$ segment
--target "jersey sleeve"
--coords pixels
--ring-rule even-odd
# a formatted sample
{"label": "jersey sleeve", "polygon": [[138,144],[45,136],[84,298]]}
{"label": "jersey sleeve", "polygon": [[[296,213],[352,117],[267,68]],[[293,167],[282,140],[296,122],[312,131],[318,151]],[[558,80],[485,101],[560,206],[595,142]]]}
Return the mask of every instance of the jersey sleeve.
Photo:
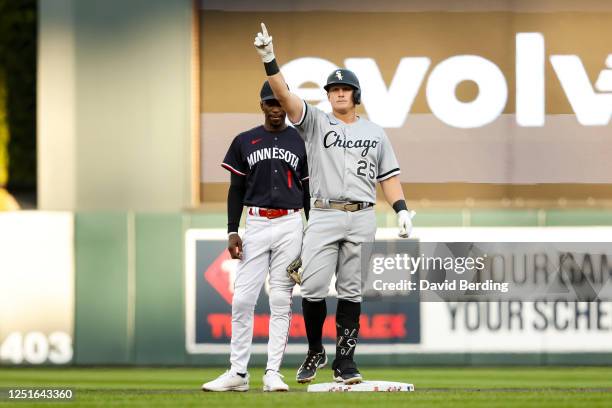
{"label": "jersey sleeve", "polygon": [[236,137],[231,144],[226,154],[221,166],[227,170],[237,175],[244,176],[247,174],[247,170],[248,166],[242,154],[241,148],[240,141],[239,137]]}
{"label": "jersey sleeve", "polygon": [[393,150],[393,148],[385,132],[382,130],[382,136],[380,140],[381,145],[379,150],[378,169],[377,181],[379,182],[387,179],[396,175],[400,174],[400,168]]}
{"label": "jersey sleeve", "polygon": [[300,179],[303,181],[308,180],[309,178],[308,168],[307,157],[308,156],[304,155],[300,168]]}
{"label": "jersey sleeve", "polygon": [[313,136],[315,130],[317,125],[317,121],[320,120],[321,115],[323,112],[317,108],[309,104],[302,100],[303,104],[303,109],[302,116],[299,121],[293,124],[298,132],[302,138],[306,141]]}

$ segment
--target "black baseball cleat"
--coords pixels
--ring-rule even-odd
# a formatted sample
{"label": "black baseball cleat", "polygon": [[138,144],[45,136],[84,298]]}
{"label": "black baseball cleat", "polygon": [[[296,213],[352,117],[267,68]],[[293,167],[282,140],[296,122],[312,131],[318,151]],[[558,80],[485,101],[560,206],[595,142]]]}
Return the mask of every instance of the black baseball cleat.
{"label": "black baseball cleat", "polygon": [[324,368],[328,361],[324,348],[322,352],[316,352],[308,349],[308,353],[304,361],[297,371],[296,379],[298,383],[307,383],[312,381],[316,376],[316,372],[318,368]]}
{"label": "black baseball cleat", "polygon": [[359,371],[355,362],[351,359],[341,359],[335,360],[332,365],[333,371],[333,378],[335,382],[343,383],[348,385],[353,384],[357,384],[361,383],[363,379]]}

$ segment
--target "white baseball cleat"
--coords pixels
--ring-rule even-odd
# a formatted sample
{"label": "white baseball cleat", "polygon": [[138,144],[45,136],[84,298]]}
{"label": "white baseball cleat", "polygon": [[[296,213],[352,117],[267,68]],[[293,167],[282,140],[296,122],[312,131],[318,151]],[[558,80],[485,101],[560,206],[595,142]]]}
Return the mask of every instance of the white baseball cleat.
{"label": "white baseball cleat", "polygon": [[249,391],[249,376],[248,372],[245,377],[243,377],[235,373],[228,369],[227,371],[214,380],[204,383],[201,387],[203,391],[213,391],[217,392],[234,391]]}
{"label": "white baseball cleat", "polygon": [[263,392],[284,392],[289,391],[289,387],[283,380],[284,376],[278,372],[273,370],[267,370],[263,378]]}

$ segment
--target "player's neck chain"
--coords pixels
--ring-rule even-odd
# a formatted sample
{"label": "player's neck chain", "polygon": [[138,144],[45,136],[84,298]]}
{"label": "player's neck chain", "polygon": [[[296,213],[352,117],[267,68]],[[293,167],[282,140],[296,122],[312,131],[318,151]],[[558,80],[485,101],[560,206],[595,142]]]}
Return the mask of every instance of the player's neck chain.
{"label": "player's neck chain", "polygon": [[334,117],[342,122],[346,124],[351,124],[357,121],[359,117],[357,116],[355,112],[353,112],[351,116],[346,118],[342,118],[343,115],[339,115],[335,113],[333,113]]}

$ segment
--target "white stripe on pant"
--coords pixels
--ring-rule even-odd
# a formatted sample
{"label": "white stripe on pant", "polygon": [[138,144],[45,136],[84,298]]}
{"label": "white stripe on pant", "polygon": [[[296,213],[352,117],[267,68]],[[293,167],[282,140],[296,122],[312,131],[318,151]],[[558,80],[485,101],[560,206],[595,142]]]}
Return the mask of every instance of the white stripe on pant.
{"label": "white stripe on pant", "polygon": [[269,292],[270,314],[267,369],[279,371],[287,340],[291,313],[291,296],[294,283],[289,277],[286,271],[287,265],[300,255],[303,229],[301,212],[291,214],[273,219],[257,216],[247,215],[245,232],[243,242],[243,258],[239,263],[234,284],[232,311],[231,368],[233,372],[246,373],[252,345],[254,308],[263,284],[269,272],[270,294]]}

